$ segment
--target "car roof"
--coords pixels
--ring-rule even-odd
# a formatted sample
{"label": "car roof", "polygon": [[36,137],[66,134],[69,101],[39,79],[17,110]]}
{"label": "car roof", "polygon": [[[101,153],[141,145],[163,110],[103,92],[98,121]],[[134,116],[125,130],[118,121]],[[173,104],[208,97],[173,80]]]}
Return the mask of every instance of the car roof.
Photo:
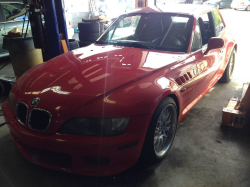
{"label": "car roof", "polygon": [[216,8],[210,6],[202,5],[184,4],[174,4],[170,5],[164,5],[157,7],[148,7],[140,9],[136,9],[130,13],[151,13],[155,12],[162,13],[175,13],[179,14],[192,15],[195,17],[199,17],[202,13],[213,10],[216,10]]}

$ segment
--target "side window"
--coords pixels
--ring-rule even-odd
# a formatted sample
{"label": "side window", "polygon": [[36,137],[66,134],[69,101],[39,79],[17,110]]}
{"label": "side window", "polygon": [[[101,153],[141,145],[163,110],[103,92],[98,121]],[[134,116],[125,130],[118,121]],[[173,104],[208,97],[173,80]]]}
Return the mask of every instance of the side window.
{"label": "side window", "polygon": [[220,14],[216,11],[212,11],[212,15],[214,24],[215,35],[216,37],[220,35],[222,30],[223,30],[225,26],[224,25],[221,18]]}
{"label": "side window", "polygon": [[201,16],[201,17],[204,23],[205,22],[209,22],[209,18],[207,13],[206,13]]}
{"label": "side window", "polygon": [[194,37],[192,45],[191,52],[193,52],[197,50],[201,49],[202,45],[201,33],[200,29],[199,20],[197,20],[195,30]]}

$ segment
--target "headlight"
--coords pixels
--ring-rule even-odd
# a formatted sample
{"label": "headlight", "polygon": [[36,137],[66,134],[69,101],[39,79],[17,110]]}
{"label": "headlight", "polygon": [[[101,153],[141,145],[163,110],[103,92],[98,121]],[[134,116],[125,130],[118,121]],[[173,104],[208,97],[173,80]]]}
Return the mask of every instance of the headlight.
{"label": "headlight", "polygon": [[59,131],[60,133],[75,134],[81,135],[100,136],[112,136],[122,134],[125,130],[129,121],[130,117],[126,118],[107,119],[81,118],[73,118],[67,121],[62,127]]}
{"label": "headlight", "polygon": [[8,103],[13,113],[14,113],[14,95],[12,93],[11,91],[8,97]]}

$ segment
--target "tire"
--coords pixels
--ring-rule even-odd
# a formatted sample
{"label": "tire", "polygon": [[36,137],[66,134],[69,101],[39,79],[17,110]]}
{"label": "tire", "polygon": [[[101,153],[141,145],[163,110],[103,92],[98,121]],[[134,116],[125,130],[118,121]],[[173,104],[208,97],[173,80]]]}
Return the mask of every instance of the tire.
{"label": "tire", "polygon": [[80,46],[81,47],[85,47],[90,45],[91,44],[93,43],[91,42],[79,42]]}
{"label": "tire", "polygon": [[250,6],[249,4],[246,8],[246,11],[250,11]]}
{"label": "tire", "polygon": [[96,41],[99,37],[99,33],[84,33],[80,32],[79,34],[79,38],[81,42],[92,42]]}
{"label": "tire", "polygon": [[222,83],[226,83],[230,82],[230,81],[232,77],[235,65],[235,49],[234,49],[231,54],[226,68],[223,75],[219,81],[220,82]]}
{"label": "tire", "polygon": [[78,23],[78,28],[80,32],[85,33],[98,33],[100,32],[101,34],[104,29],[104,24],[102,23],[96,22],[98,23],[85,22],[87,23],[83,22],[85,23]]}
{"label": "tire", "polygon": [[9,95],[11,88],[11,84],[7,82],[3,81],[0,80],[0,99],[3,97],[7,97]]}
{"label": "tire", "polygon": [[234,8],[234,10],[238,11],[237,10],[239,9]]}
{"label": "tire", "polygon": [[74,50],[75,49],[79,48],[79,42],[74,39],[69,39],[69,43],[70,51]]}
{"label": "tire", "polygon": [[[172,144],[175,136],[177,125],[177,109],[175,101],[171,98],[170,97],[166,97],[159,105],[156,109],[150,122],[145,139],[140,159],[145,161],[152,162],[156,162],[163,159],[166,155],[171,147]],[[164,122],[166,123],[164,124],[159,121],[163,119],[164,119],[165,118]],[[164,143],[164,137],[167,138],[165,144]],[[169,123],[166,122],[169,121]],[[166,125],[165,127],[163,126]]]}

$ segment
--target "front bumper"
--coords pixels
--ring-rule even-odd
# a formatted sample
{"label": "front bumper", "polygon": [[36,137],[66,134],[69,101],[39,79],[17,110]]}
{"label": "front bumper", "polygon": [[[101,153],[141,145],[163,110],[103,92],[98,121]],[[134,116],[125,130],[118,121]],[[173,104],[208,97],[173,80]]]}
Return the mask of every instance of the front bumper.
{"label": "front bumper", "polygon": [[148,121],[148,115],[137,116],[131,118],[125,133],[119,136],[105,137],[83,136],[79,135],[61,134],[58,133],[53,135],[49,135],[27,130],[19,123],[8,105],[7,101],[5,101],[2,107],[6,122],[7,122],[10,129],[11,136],[18,149],[23,154],[25,158],[32,162],[41,166],[57,170],[80,174],[92,176],[110,176],[121,172],[127,169],[136,163],[140,155],[146,133]]}
{"label": "front bumper", "polygon": [[237,4],[231,4],[231,8],[236,9],[247,9],[245,8],[249,5]]}

